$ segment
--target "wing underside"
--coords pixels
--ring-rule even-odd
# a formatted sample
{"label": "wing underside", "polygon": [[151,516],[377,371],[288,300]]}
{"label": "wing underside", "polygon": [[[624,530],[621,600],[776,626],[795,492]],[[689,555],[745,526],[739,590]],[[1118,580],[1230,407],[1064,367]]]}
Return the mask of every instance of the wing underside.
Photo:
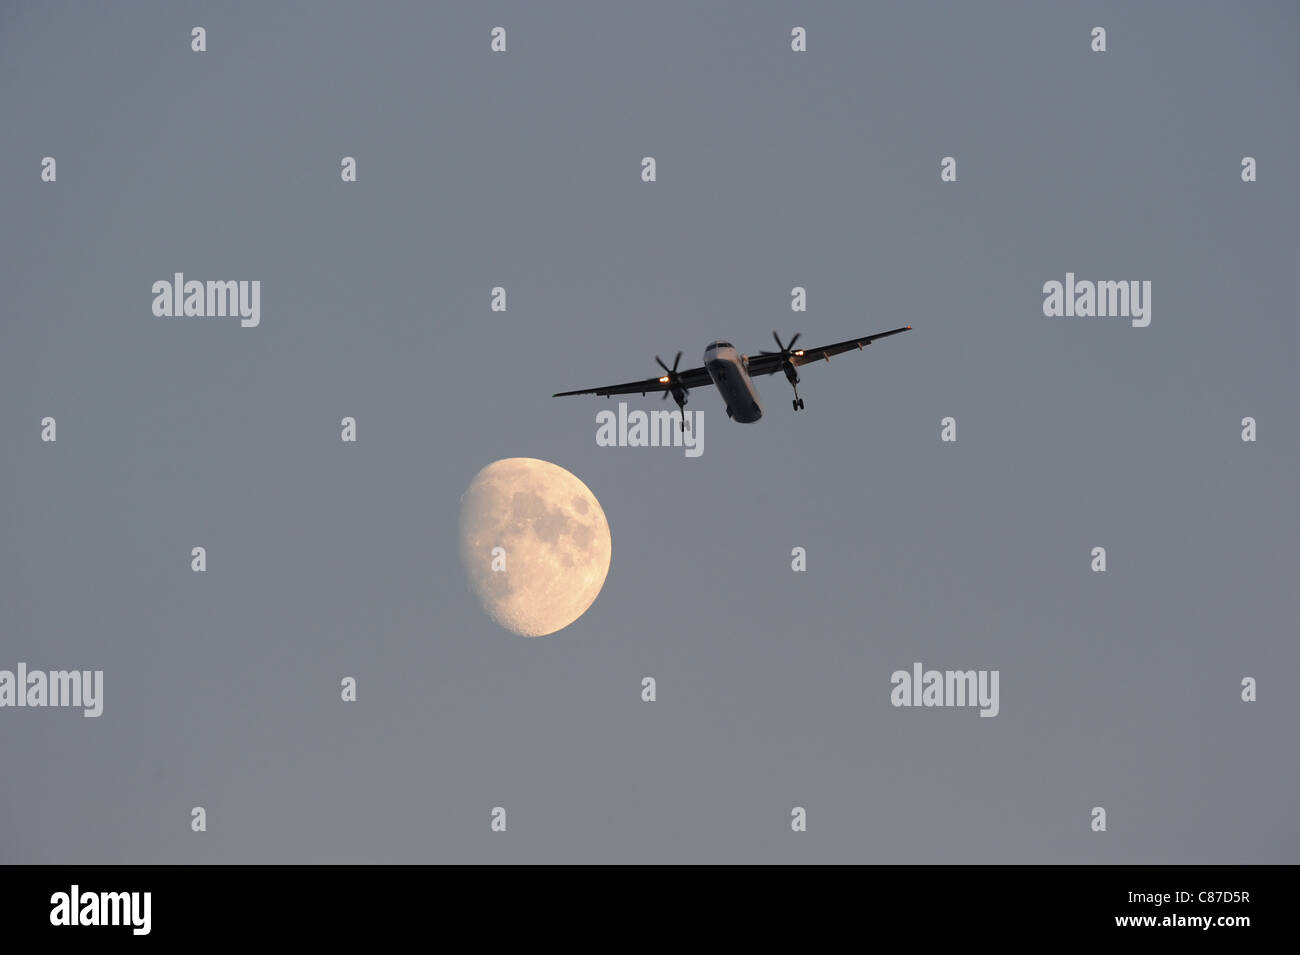
{"label": "wing underside", "polygon": [[[798,349],[791,353],[791,363],[796,366],[802,366],[820,360],[828,360],[833,356],[857,349],[860,350],[877,340],[911,330],[911,325],[868,336],[848,340],[825,346],[810,348]],[[747,368],[750,376],[776,373],[782,367],[782,356],[778,353],[767,353],[748,357]]]}
{"label": "wing underside", "polygon": [[[667,376],[660,376],[619,384],[559,393],[553,397],[590,394],[601,396],[661,392],[669,387]],[[678,372],[678,379],[683,387],[689,389],[709,384],[711,380],[705,368],[702,366]]]}

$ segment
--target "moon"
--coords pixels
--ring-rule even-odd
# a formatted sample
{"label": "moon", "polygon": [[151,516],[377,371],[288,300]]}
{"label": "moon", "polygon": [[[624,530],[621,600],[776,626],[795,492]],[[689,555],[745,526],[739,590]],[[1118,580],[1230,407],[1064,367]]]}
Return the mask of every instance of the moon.
{"label": "moon", "polygon": [[572,473],[547,461],[523,457],[498,460],[479,470],[460,500],[460,556],[470,584],[486,613],[505,629],[526,637],[542,636],[563,629],[582,616],[599,595],[608,572],[613,546],[604,509],[589,488]]}

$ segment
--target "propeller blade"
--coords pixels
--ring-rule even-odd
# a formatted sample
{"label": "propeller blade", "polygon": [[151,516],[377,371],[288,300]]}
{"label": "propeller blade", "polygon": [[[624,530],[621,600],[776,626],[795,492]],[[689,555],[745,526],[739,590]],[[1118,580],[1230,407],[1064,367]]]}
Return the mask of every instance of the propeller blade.
{"label": "propeller blade", "polygon": [[787,346],[786,345],[787,350],[792,350],[797,340],[801,337],[801,333],[796,333],[792,338]]}
{"label": "propeller blade", "polygon": [[671,371],[658,355],[654,356],[656,361],[665,372],[669,372],[671,375]]}
{"label": "propeller blade", "polygon": [[772,333],[773,337],[776,342],[778,347],[779,353],[784,353],[786,349],[786,346],[782,345],[781,341],[775,329]]}
{"label": "propeller blade", "polygon": [[672,370],[675,375],[679,363],[683,353],[680,350],[676,355],[673,366]]}

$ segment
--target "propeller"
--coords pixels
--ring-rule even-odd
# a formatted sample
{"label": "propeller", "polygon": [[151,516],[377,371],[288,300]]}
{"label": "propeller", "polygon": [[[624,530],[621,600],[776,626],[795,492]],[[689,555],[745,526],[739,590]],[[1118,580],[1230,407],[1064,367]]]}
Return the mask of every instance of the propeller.
{"label": "propeller", "polygon": [[797,385],[799,381],[799,376],[793,363],[792,358],[803,354],[802,350],[798,351],[793,350],[796,343],[801,336],[801,333],[796,333],[787,344],[782,344],[777,332],[773,330],[773,336],[780,350],[778,352],[762,351],[762,355],[779,355],[781,359],[781,367],[792,386],[796,386],[796,402],[797,400]]}
{"label": "propeller", "polygon": [[796,333],[791,339],[789,343],[783,345],[776,331],[773,331],[773,337],[780,350],[776,352],[764,351],[760,353],[765,355],[778,354],[782,357],[783,364],[789,363],[794,353],[792,350],[797,340],[801,337],[801,333]]}
{"label": "propeller", "polygon": [[681,396],[678,400],[679,405],[684,403],[684,397],[688,392],[680,383],[677,369],[683,353],[679,351],[676,355],[673,365],[670,369],[659,356],[655,355],[655,360],[666,373],[660,382],[667,385],[661,398],[666,398],[670,392],[676,397]]}
{"label": "propeller", "polygon": [[666,386],[661,399],[666,397],[671,393],[681,412],[681,430],[686,431],[686,417],[684,406],[687,400],[688,390],[682,385],[677,369],[683,353],[679,350],[670,369],[658,355],[654,356],[656,361],[666,374],[660,378],[660,382]]}

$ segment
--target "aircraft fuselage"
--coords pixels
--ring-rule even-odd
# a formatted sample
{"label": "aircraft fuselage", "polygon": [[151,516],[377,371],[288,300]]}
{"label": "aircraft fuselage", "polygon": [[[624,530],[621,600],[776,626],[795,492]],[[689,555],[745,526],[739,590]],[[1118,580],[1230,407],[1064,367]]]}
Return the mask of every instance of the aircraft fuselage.
{"label": "aircraft fuselage", "polygon": [[726,342],[712,342],[704,352],[704,366],[721,396],[733,420],[743,423],[755,422],[763,416],[763,409],[757,390],[745,367],[744,359],[731,344]]}

